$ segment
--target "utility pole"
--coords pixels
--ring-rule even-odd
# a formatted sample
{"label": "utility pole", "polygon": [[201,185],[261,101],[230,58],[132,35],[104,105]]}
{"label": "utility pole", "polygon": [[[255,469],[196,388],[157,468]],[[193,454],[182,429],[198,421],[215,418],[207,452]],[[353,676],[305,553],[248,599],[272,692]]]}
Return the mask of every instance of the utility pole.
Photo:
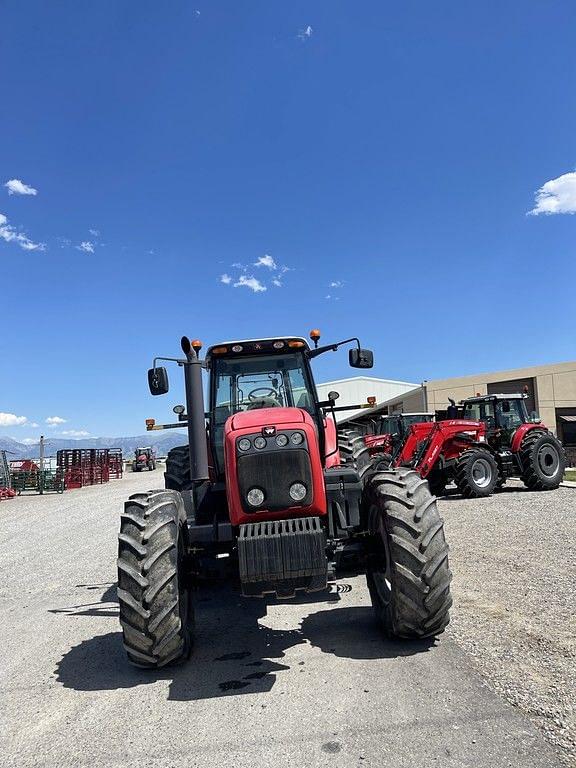
{"label": "utility pole", "polygon": [[39,492],[41,496],[44,491],[44,436],[42,435],[40,436],[39,451],[39,461],[40,469],[39,488]]}

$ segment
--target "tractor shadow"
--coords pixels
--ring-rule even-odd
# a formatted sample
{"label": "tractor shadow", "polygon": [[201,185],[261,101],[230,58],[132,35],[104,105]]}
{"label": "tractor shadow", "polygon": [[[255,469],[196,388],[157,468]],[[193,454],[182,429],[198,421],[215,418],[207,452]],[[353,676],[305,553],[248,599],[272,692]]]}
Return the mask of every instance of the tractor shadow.
{"label": "tractor shadow", "polygon": [[104,590],[98,602],[83,603],[62,608],[49,609],[48,613],[69,615],[76,616],[93,616],[118,617],[119,611],[117,604],[116,583],[105,582],[107,583],[89,584],[76,584],[75,588],[93,591]]}
{"label": "tractor shadow", "polygon": [[[169,681],[168,700],[192,701],[247,694],[265,693],[271,690],[278,674],[289,674],[291,667],[286,662],[287,651],[300,645],[310,644],[322,652],[343,658],[373,660],[407,656],[428,651],[435,645],[434,640],[407,643],[385,640],[375,622],[371,607],[339,606],[340,595],[336,590],[291,600],[289,604],[310,605],[310,612],[305,612],[297,629],[272,629],[264,623],[269,608],[286,602],[273,599],[247,599],[232,591],[228,584],[204,589],[197,594],[194,645],[190,659],[179,665],[157,670],[139,669],[129,664],[122,644],[122,632],[114,631],[85,640],[66,653],[57,665],[56,678],[64,687],[85,691],[122,689],[155,683],[162,680]],[[292,661],[292,674],[304,671],[310,657],[308,652],[304,660]],[[73,615],[91,615],[84,612]]]}

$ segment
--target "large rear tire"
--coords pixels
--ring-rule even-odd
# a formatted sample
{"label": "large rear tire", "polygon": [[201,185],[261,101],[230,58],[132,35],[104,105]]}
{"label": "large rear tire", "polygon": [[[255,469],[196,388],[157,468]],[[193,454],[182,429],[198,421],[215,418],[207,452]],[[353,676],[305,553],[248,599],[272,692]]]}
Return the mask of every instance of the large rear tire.
{"label": "large rear tire", "polygon": [[189,457],[189,445],[184,445],[173,448],[169,451],[166,459],[165,484],[165,488],[180,491],[191,489]]}
{"label": "large rear tire", "polygon": [[118,549],[118,594],[124,646],[131,662],[140,667],[159,668],[187,657],[191,647],[190,625],[193,617],[187,565],[188,549],[188,531],[183,503],[179,494],[172,491],[150,491],[132,495],[126,503],[121,519]]}
{"label": "large rear tire", "polygon": [[450,591],[451,574],[448,561],[448,547],[445,540],[442,520],[439,515],[435,499],[430,493],[427,483],[415,471],[403,468],[381,472],[370,477],[365,490],[368,509],[368,525],[371,543],[367,580],[373,606],[382,628],[388,636],[411,639],[430,637],[441,633],[449,622],[449,612],[452,602]]}
{"label": "large rear tire", "polygon": [[558,488],[563,479],[566,463],[566,457],[562,444],[550,433],[535,432],[528,433],[522,442],[520,452],[523,470],[522,479],[528,489],[536,491],[550,490]]}
{"label": "large rear tire", "polygon": [[338,433],[338,444],[341,462],[345,466],[351,466],[356,469],[362,481],[364,481],[366,473],[373,467],[374,463],[368,448],[365,443],[362,435],[356,430],[343,430]]}
{"label": "large rear tire", "polygon": [[499,470],[495,459],[488,450],[481,448],[469,448],[460,455],[455,470],[455,482],[461,494],[466,498],[487,497],[493,493],[499,481]]}

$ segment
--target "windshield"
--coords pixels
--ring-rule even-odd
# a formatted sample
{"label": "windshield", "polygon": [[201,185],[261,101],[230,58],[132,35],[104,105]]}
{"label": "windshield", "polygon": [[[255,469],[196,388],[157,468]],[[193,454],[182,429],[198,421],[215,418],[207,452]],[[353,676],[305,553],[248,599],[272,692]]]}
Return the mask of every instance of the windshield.
{"label": "windshield", "polygon": [[498,420],[498,425],[502,428],[508,430],[514,430],[528,421],[528,417],[524,400],[520,399],[512,399],[510,400],[501,400],[496,402],[496,412]]}
{"label": "windshield", "polygon": [[301,355],[287,354],[271,356],[257,356],[232,359],[215,359],[213,363],[213,416],[215,424],[223,424],[230,415],[237,412],[270,407],[300,407],[314,415],[314,398]]}
{"label": "windshield", "polygon": [[464,407],[463,416],[464,420],[483,421],[490,427],[495,427],[494,405],[494,401],[489,401],[471,402],[465,403]]}

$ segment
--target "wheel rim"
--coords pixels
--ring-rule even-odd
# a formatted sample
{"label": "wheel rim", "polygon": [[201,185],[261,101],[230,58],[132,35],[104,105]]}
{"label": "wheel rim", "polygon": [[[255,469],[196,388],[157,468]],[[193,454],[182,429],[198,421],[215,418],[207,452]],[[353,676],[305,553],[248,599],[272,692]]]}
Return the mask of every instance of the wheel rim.
{"label": "wheel rim", "polygon": [[177,571],[177,577],[178,599],[179,603],[178,608],[183,632],[187,634],[190,612],[190,598],[188,578],[186,567],[186,549],[183,530],[180,530],[180,534],[178,538]]}
{"label": "wheel rim", "polygon": [[560,465],[560,458],[557,449],[551,444],[545,444],[538,449],[537,459],[538,465],[541,471],[546,477],[553,478],[558,473]]}
{"label": "wheel rim", "polygon": [[485,488],[491,484],[493,473],[491,464],[485,458],[479,458],[474,461],[471,469],[471,473],[474,484],[479,488]]}
{"label": "wheel rim", "polygon": [[373,563],[371,571],[374,583],[380,602],[386,606],[390,604],[392,590],[390,560],[388,544],[388,536],[385,525],[384,516],[376,508],[372,508],[372,514],[376,517],[377,523],[373,535],[379,545],[378,550],[373,556]]}

